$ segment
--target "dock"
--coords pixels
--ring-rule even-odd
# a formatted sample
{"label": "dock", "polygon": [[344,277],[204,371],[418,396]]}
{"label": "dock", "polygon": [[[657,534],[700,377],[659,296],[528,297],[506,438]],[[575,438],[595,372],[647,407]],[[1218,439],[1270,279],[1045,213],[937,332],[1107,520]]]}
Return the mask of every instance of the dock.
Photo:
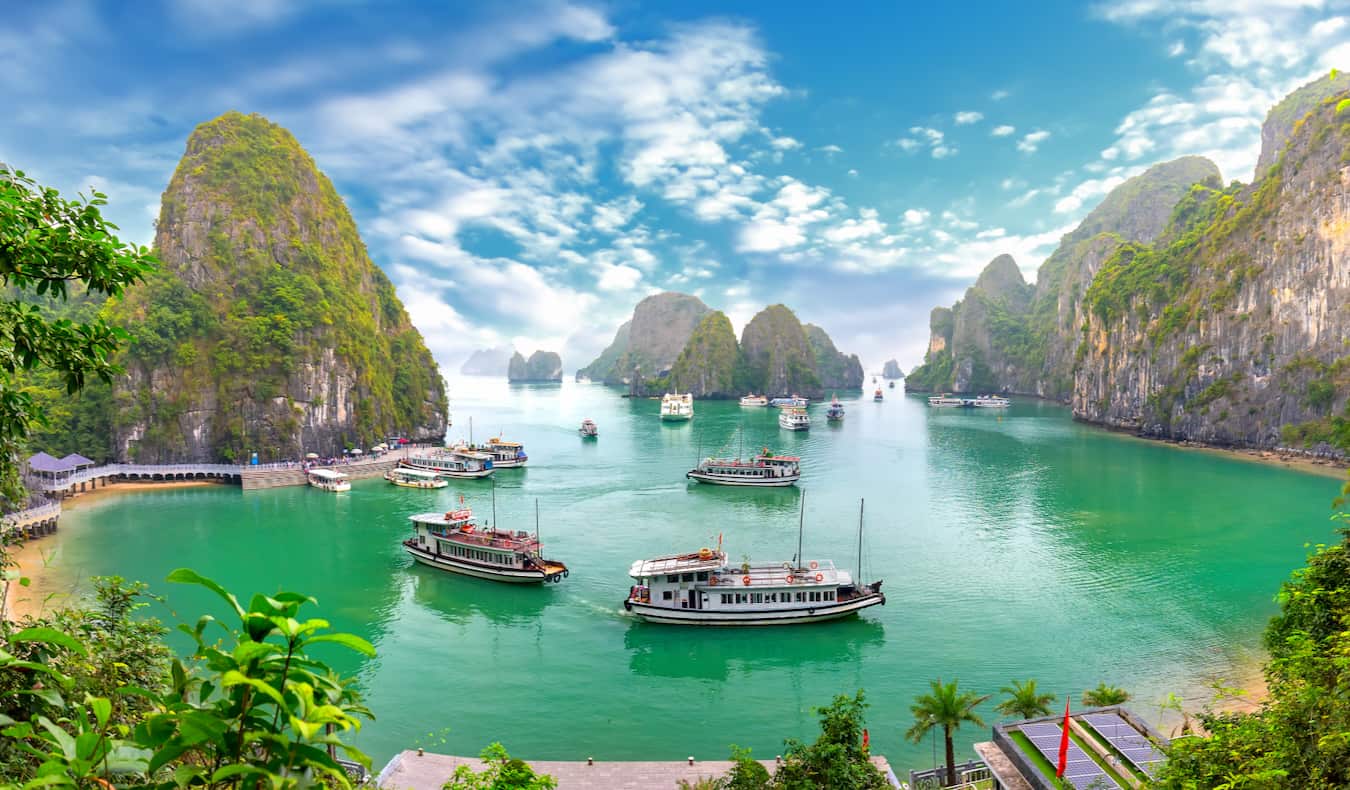
{"label": "dock", "polygon": [[[681,779],[692,783],[702,778],[724,776],[735,764],[727,760],[709,761],[696,760],[692,758],[681,761],[526,761],[535,772],[556,778],[558,790],[647,790],[651,788],[676,788]],[[478,769],[484,765],[480,758],[423,753],[418,750],[406,750],[395,756],[378,775],[377,786],[383,790],[440,790],[458,766],[465,765]],[[893,788],[901,787],[887,760],[881,756],[872,756],[871,761],[887,778]],[[758,761],[772,774],[777,768],[777,761]]]}

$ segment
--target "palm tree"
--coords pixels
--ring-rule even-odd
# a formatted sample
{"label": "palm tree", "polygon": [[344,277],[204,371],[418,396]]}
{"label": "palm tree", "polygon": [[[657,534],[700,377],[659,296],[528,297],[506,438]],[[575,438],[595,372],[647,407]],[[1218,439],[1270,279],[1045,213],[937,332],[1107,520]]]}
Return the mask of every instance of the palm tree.
{"label": "palm tree", "polygon": [[1108,685],[1102,681],[1095,689],[1083,691],[1082,701],[1084,705],[1091,707],[1103,707],[1122,704],[1130,699],[1131,695],[1120,687]]}
{"label": "palm tree", "polygon": [[1032,679],[1024,682],[1013,679],[1012,686],[1001,687],[1000,692],[1009,696],[997,705],[997,710],[1006,715],[1024,719],[1028,719],[1051,714],[1049,705],[1056,700],[1056,695],[1038,693],[1036,681]]}
{"label": "palm tree", "polygon": [[917,744],[934,728],[941,725],[944,737],[947,778],[946,784],[950,786],[956,783],[952,733],[966,721],[982,728],[985,724],[973,709],[988,700],[990,695],[979,696],[972,692],[961,692],[958,688],[958,680],[944,685],[940,679],[930,682],[931,692],[917,696],[911,709],[916,721],[906,733],[906,737]]}

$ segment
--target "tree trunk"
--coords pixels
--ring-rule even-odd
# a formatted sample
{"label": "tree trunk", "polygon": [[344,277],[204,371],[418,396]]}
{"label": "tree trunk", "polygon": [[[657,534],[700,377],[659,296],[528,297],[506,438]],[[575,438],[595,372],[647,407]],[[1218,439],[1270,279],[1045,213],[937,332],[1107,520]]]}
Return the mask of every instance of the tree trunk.
{"label": "tree trunk", "polygon": [[946,760],[947,776],[947,786],[952,786],[956,784],[956,775],[954,761],[954,746],[950,726],[944,725],[945,756]]}

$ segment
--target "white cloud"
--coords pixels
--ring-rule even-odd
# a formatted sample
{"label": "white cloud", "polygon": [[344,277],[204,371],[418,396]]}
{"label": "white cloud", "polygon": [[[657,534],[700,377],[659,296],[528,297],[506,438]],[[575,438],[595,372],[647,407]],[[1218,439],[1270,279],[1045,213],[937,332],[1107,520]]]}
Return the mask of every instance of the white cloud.
{"label": "white cloud", "polygon": [[998,125],[991,130],[991,135],[995,137],[1004,137],[1012,135],[1016,132],[1016,128],[1011,125]]}
{"label": "white cloud", "polygon": [[1126,180],[1126,175],[1116,175],[1106,178],[1085,180],[1078,185],[1067,195],[1059,199],[1054,205],[1053,210],[1057,213],[1076,213],[1083,207],[1084,203],[1092,199],[1106,195],[1111,190]]}
{"label": "white cloud", "polygon": [[896,140],[894,144],[902,149],[903,151],[910,152],[917,150],[921,145],[920,141],[910,138],[901,138]]}
{"label": "white cloud", "polygon": [[743,227],[738,239],[737,249],[742,252],[774,252],[798,246],[805,242],[805,236],[800,226],[796,224],[772,219],[763,219],[753,221]]}
{"label": "white cloud", "polygon": [[985,118],[981,112],[975,111],[959,111],[954,116],[954,121],[956,125],[968,125],[977,123]]}
{"label": "white cloud", "polygon": [[1178,57],[1186,53],[1187,50],[1185,42],[1181,40],[1176,40],[1168,47],[1168,57]]}
{"label": "white cloud", "polygon": [[1000,101],[1010,97],[1010,91],[1000,89],[995,91],[990,94],[990,98],[995,101]]}
{"label": "white cloud", "polygon": [[1043,130],[1036,130],[1025,135],[1018,142],[1016,146],[1018,150],[1027,153],[1033,153],[1037,151],[1040,144],[1051,136],[1050,132]]}
{"label": "white cloud", "polygon": [[918,227],[924,225],[931,214],[927,210],[919,209],[908,209],[903,214],[903,221],[906,226],[911,227]]}
{"label": "white cloud", "polygon": [[1320,20],[1311,26],[1310,31],[1311,36],[1315,38],[1325,38],[1330,37],[1342,32],[1347,27],[1347,21],[1346,17],[1340,16]]}
{"label": "white cloud", "polygon": [[802,144],[797,140],[788,136],[780,136],[771,139],[770,143],[773,148],[780,151],[790,150],[802,147]]}
{"label": "white cloud", "polygon": [[829,145],[822,146],[816,149],[832,156],[843,152],[843,148],[834,144],[827,144]]}

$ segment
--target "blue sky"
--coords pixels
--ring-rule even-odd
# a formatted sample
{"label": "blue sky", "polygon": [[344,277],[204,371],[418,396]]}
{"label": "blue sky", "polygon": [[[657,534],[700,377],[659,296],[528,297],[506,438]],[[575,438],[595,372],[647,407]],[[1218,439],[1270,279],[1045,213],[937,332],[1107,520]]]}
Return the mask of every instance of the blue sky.
{"label": "blue sky", "polygon": [[473,348],[507,343],[562,351],[567,370],[589,363],[643,295],[669,289],[696,293],[740,326],[762,306],[782,300],[875,368],[894,355],[907,370],[923,356],[929,308],[955,300],[990,258],[1011,252],[1029,278],[1058,241],[1116,184],[1153,163],[1188,154],[1209,155],[1228,179],[1251,180],[1264,112],[1286,92],[1332,67],[1350,67],[1350,8],[1332,0],[1127,0],[1113,3],[858,4],[782,3],[705,3],[360,3],[348,0],[148,0],[144,3],[16,0],[0,33],[0,158],[67,191],[95,186],[110,194],[109,212],[130,239],[149,243],[161,193],[193,127],[230,109],[261,113],[292,130],[346,198],[375,261],[387,271],[431,348],[452,371]]}

